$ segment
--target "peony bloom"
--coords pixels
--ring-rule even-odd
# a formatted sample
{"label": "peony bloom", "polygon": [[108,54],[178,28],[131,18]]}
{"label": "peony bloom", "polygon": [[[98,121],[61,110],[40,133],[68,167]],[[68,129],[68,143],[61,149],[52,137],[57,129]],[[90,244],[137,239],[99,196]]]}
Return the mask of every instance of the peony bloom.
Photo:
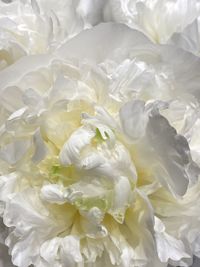
{"label": "peony bloom", "polygon": [[3,266],[33,267],[144,267],[191,266],[194,255],[200,258],[200,181],[200,142],[199,138],[200,124],[199,114],[200,92],[200,60],[198,56],[198,42],[192,42],[194,35],[197,41],[200,33],[186,30],[197,26],[199,15],[199,3],[195,1],[113,1],[89,1],[84,0],[74,1],[35,0],[16,0],[10,3],[0,2],[0,156],[0,233],[1,251],[7,246],[11,259],[1,256]]}

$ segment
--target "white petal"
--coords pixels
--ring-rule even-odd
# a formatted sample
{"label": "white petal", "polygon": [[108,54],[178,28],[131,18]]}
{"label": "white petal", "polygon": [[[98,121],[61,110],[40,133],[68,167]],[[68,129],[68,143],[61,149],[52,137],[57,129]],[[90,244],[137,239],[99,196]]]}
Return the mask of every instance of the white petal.
{"label": "white petal", "polygon": [[[159,114],[149,117],[147,129],[147,135],[152,146],[158,156],[158,158],[164,166],[165,170],[160,171],[158,176],[163,179],[159,181],[164,182],[169,185],[169,186],[174,193],[180,195],[184,195],[187,190],[190,181],[196,181],[199,173],[198,167],[195,172],[195,165],[191,158],[189,146],[186,139],[182,136],[177,134],[176,130],[170,126],[169,122],[164,117]],[[188,171],[191,167],[194,171]],[[167,171],[168,175],[164,172]]]}
{"label": "white petal", "polygon": [[8,202],[4,213],[4,222],[7,227],[12,227],[13,231],[9,235],[6,240],[6,245],[9,246],[11,255],[12,255],[12,260],[14,264],[20,267],[27,267],[38,259],[40,247],[42,243],[52,235],[53,232],[56,235],[63,230],[63,225],[59,220],[55,221],[53,220],[48,211],[41,201],[36,190],[30,188],[20,193],[19,193]]}
{"label": "white petal", "polygon": [[196,20],[185,28],[183,32],[177,33],[174,34],[169,41],[169,43],[182,48],[185,50],[190,52],[196,55],[198,55],[200,51],[200,37],[199,35],[200,19]]}
{"label": "white petal", "polygon": [[11,86],[15,84],[26,74],[39,68],[43,66],[47,66],[50,62],[51,57],[48,55],[35,55],[37,56],[24,57],[16,62],[16,63],[10,66],[4,70],[0,72],[0,87],[2,91],[5,87]]}
{"label": "white petal", "polygon": [[26,153],[30,147],[31,143],[30,141],[25,139],[25,140],[14,141],[13,143],[8,144],[4,146],[0,149],[0,158],[7,162],[11,165],[17,164],[16,163],[20,160],[21,160]]}
{"label": "white petal", "polygon": [[59,250],[61,243],[61,238],[57,237],[54,238],[43,243],[40,249],[40,253],[41,257],[45,259],[45,261],[52,265],[56,263],[55,262],[58,257]]}
{"label": "white petal", "polygon": [[41,136],[40,130],[37,130],[33,137],[33,141],[34,147],[35,149],[34,154],[32,158],[33,162],[36,163],[40,162],[45,157],[47,153],[47,148]]}
{"label": "white petal", "polygon": [[49,185],[44,185],[41,189],[41,197],[45,200],[51,203],[53,203],[62,204],[66,202],[66,199],[64,193],[64,187],[60,185],[54,184],[47,184]]}
{"label": "white petal", "polygon": [[[3,107],[5,107],[5,109],[11,112],[15,112],[17,110],[22,108],[23,107],[22,98],[22,93],[21,89],[16,86],[10,86],[0,92],[0,102]],[[0,74],[1,76],[1,72]]]}
{"label": "white petal", "polygon": [[68,267],[74,266],[74,263],[81,263],[83,260],[82,256],[80,252],[80,241],[78,237],[70,235],[62,239],[61,256],[61,260],[65,266],[70,266]]}
{"label": "white petal", "polygon": [[[172,1],[168,0],[162,1],[156,0],[152,1],[150,0],[140,1],[126,1],[125,3],[119,0],[118,9],[112,10],[114,14],[115,20],[119,22],[121,21],[127,24],[133,28],[139,29],[152,39],[155,43],[166,43],[171,36],[175,32],[180,32],[196,18],[199,14],[198,5],[196,0],[180,0]],[[129,7],[132,3],[132,9]],[[134,7],[135,2],[137,3]]]}
{"label": "white petal", "polygon": [[131,139],[135,140],[142,137],[145,133],[146,125],[148,121],[148,116],[146,112],[145,111],[145,105],[143,101],[138,100],[134,100],[125,104],[121,109],[120,112],[120,117],[122,126],[124,131]]}
{"label": "white petal", "polygon": [[68,165],[75,164],[79,165],[79,164],[81,157],[81,151],[84,147],[90,143],[91,139],[95,136],[95,132],[89,129],[79,128],[78,130],[73,133],[64,145],[59,155],[61,164],[66,166]]}
{"label": "white petal", "polygon": [[70,235],[63,238],[57,237],[53,239],[46,241],[42,246],[40,251],[41,255],[45,260],[47,262],[53,266],[57,267],[62,266],[76,267],[75,266],[76,264],[82,262],[82,256],[80,252],[80,243],[79,239],[75,236]]}
{"label": "white petal", "polygon": [[102,18],[102,13],[105,0],[87,0],[89,1],[80,0],[78,5],[76,9],[76,11],[78,14],[78,15],[82,17],[87,24],[95,25],[101,22]]}
{"label": "white petal", "polygon": [[36,14],[40,14],[40,9],[38,4],[36,0],[31,0],[31,4],[33,9]]}
{"label": "white petal", "polygon": [[11,195],[15,192],[15,190],[17,179],[17,174],[15,173],[11,173],[9,174],[4,176],[0,176],[0,200],[6,203],[9,199]]}
{"label": "white petal", "polygon": [[34,107],[33,108],[37,106],[38,106],[39,103],[42,102],[42,99],[40,95],[34,90],[30,88],[26,90],[23,95],[23,100],[24,104],[30,107]]}
{"label": "white petal", "polygon": [[168,76],[174,92],[171,92],[173,98],[175,97],[179,99],[179,97],[183,99],[187,102],[192,100],[194,101],[193,97],[197,98],[198,102],[200,99],[200,95],[199,86],[200,78],[198,74],[200,67],[200,59],[192,54],[178,48],[166,45],[161,47],[163,48],[160,50],[162,59],[162,64],[167,65],[165,66],[170,66],[170,73],[168,72],[166,73]]}
{"label": "white petal", "polygon": [[11,114],[11,115],[8,119],[8,121],[11,121],[16,119],[21,118],[21,117],[25,112],[27,109],[28,108],[24,107],[20,109],[15,111],[15,112]]}
{"label": "white petal", "polygon": [[129,207],[129,203],[131,203],[133,199],[133,196],[131,186],[129,181],[127,177],[121,177],[118,179],[119,180],[115,182],[113,191],[114,195],[114,202],[110,212],[119,223],[123,223],[125,215],[126,209]]}
{"label": "white petal", "polygon": [[161,221],[156,217],[155,216],[156,227],[155,225],[156,236],[155,234],[156,239],[156,243],[158,255],[162,263],[163,262],[168,262],[169,258],[170,259],[174,261],[178,261],[183,258],[191,258],[189,257],[191,256],[186,253],[184,245],[182,241],[177,239],[170,235],[165,232],[165,228]]}
{"label": "white petal", "polygon": [[[119,59],[125,57],[127,58],[130,52],[129,48],[135,49],[136,53],[143,50],[145,46],[151,45],[151,42],[141,33],[137,31],[132,30],[124,25],[115,23],[103,23],[91,29],[81,32],[80,34],[62,46],[57,52],[57,56],[61,58],[77,58],[78,60],[89,59],[98,63],[103,61],[107,58],[111,58],[114,57]],[[107,41],[102,43],[102,40],[107,40]],[[82,44],[80,50],[80,43]]]}

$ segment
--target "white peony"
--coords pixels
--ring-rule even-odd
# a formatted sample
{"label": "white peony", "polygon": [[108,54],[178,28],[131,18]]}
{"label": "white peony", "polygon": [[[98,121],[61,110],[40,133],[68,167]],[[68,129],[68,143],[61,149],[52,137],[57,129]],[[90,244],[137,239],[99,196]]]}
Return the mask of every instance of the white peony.
{"label": "white peony", "polygon": [[198,42],[192,42],[194,35],[197,41],[200,33],[186,30],[194,27],[199,19],[199,2],[186,0],[168,1],[122,1],[84,0],[74,1],[16,0],[10,3],[0,2],[0,197],[0,248],[3,252],[7,245],[12,264],[7,257],[2,257],[2,266],[35,267],[100,267],[104,266],[143,267],[191,266],[194,255],[200,258],[200,208],[198,202],[200,198],[200,141],[199,137],[200,125],[199,109],[200,97],[200,59],[198,55]]}

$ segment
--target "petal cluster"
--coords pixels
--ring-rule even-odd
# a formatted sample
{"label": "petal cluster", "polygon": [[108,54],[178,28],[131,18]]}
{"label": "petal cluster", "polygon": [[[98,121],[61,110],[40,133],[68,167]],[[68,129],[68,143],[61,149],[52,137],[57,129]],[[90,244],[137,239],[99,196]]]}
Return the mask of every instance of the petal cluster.
{"label": "petal cluster", "polygon": [[200,3],[196,0],[136,0],[132,1],[126,0],[85,0],[71,1],[19,0],[9,1],[1,0],[0,5],[0,243],[2,254],[7,247],[10,258],[1,256],[3,266],[33,267],[109,267],[113,266],[126,267],[146,267],[189,266],[193,263],[193,256],[200,257],[200,208],[198,203],[200,198],[200,141],[199,137],[200,125],[200,82],[199,33]]}

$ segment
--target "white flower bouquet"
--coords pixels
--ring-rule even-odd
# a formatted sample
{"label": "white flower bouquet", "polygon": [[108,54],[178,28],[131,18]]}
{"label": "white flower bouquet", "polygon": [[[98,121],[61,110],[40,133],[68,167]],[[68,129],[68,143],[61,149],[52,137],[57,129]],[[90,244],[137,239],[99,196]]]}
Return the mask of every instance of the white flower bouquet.
{"label": "white flower bouquet", "polygon": [[[1,0],[0,5],[0,244],[0,267],[37,267],[143,267],[192,266],[194,256],[200,257],[200,56],[200,1],[196,0],[17,0],[10,1]],[[6,246],[10,256],[6,255]]]}

